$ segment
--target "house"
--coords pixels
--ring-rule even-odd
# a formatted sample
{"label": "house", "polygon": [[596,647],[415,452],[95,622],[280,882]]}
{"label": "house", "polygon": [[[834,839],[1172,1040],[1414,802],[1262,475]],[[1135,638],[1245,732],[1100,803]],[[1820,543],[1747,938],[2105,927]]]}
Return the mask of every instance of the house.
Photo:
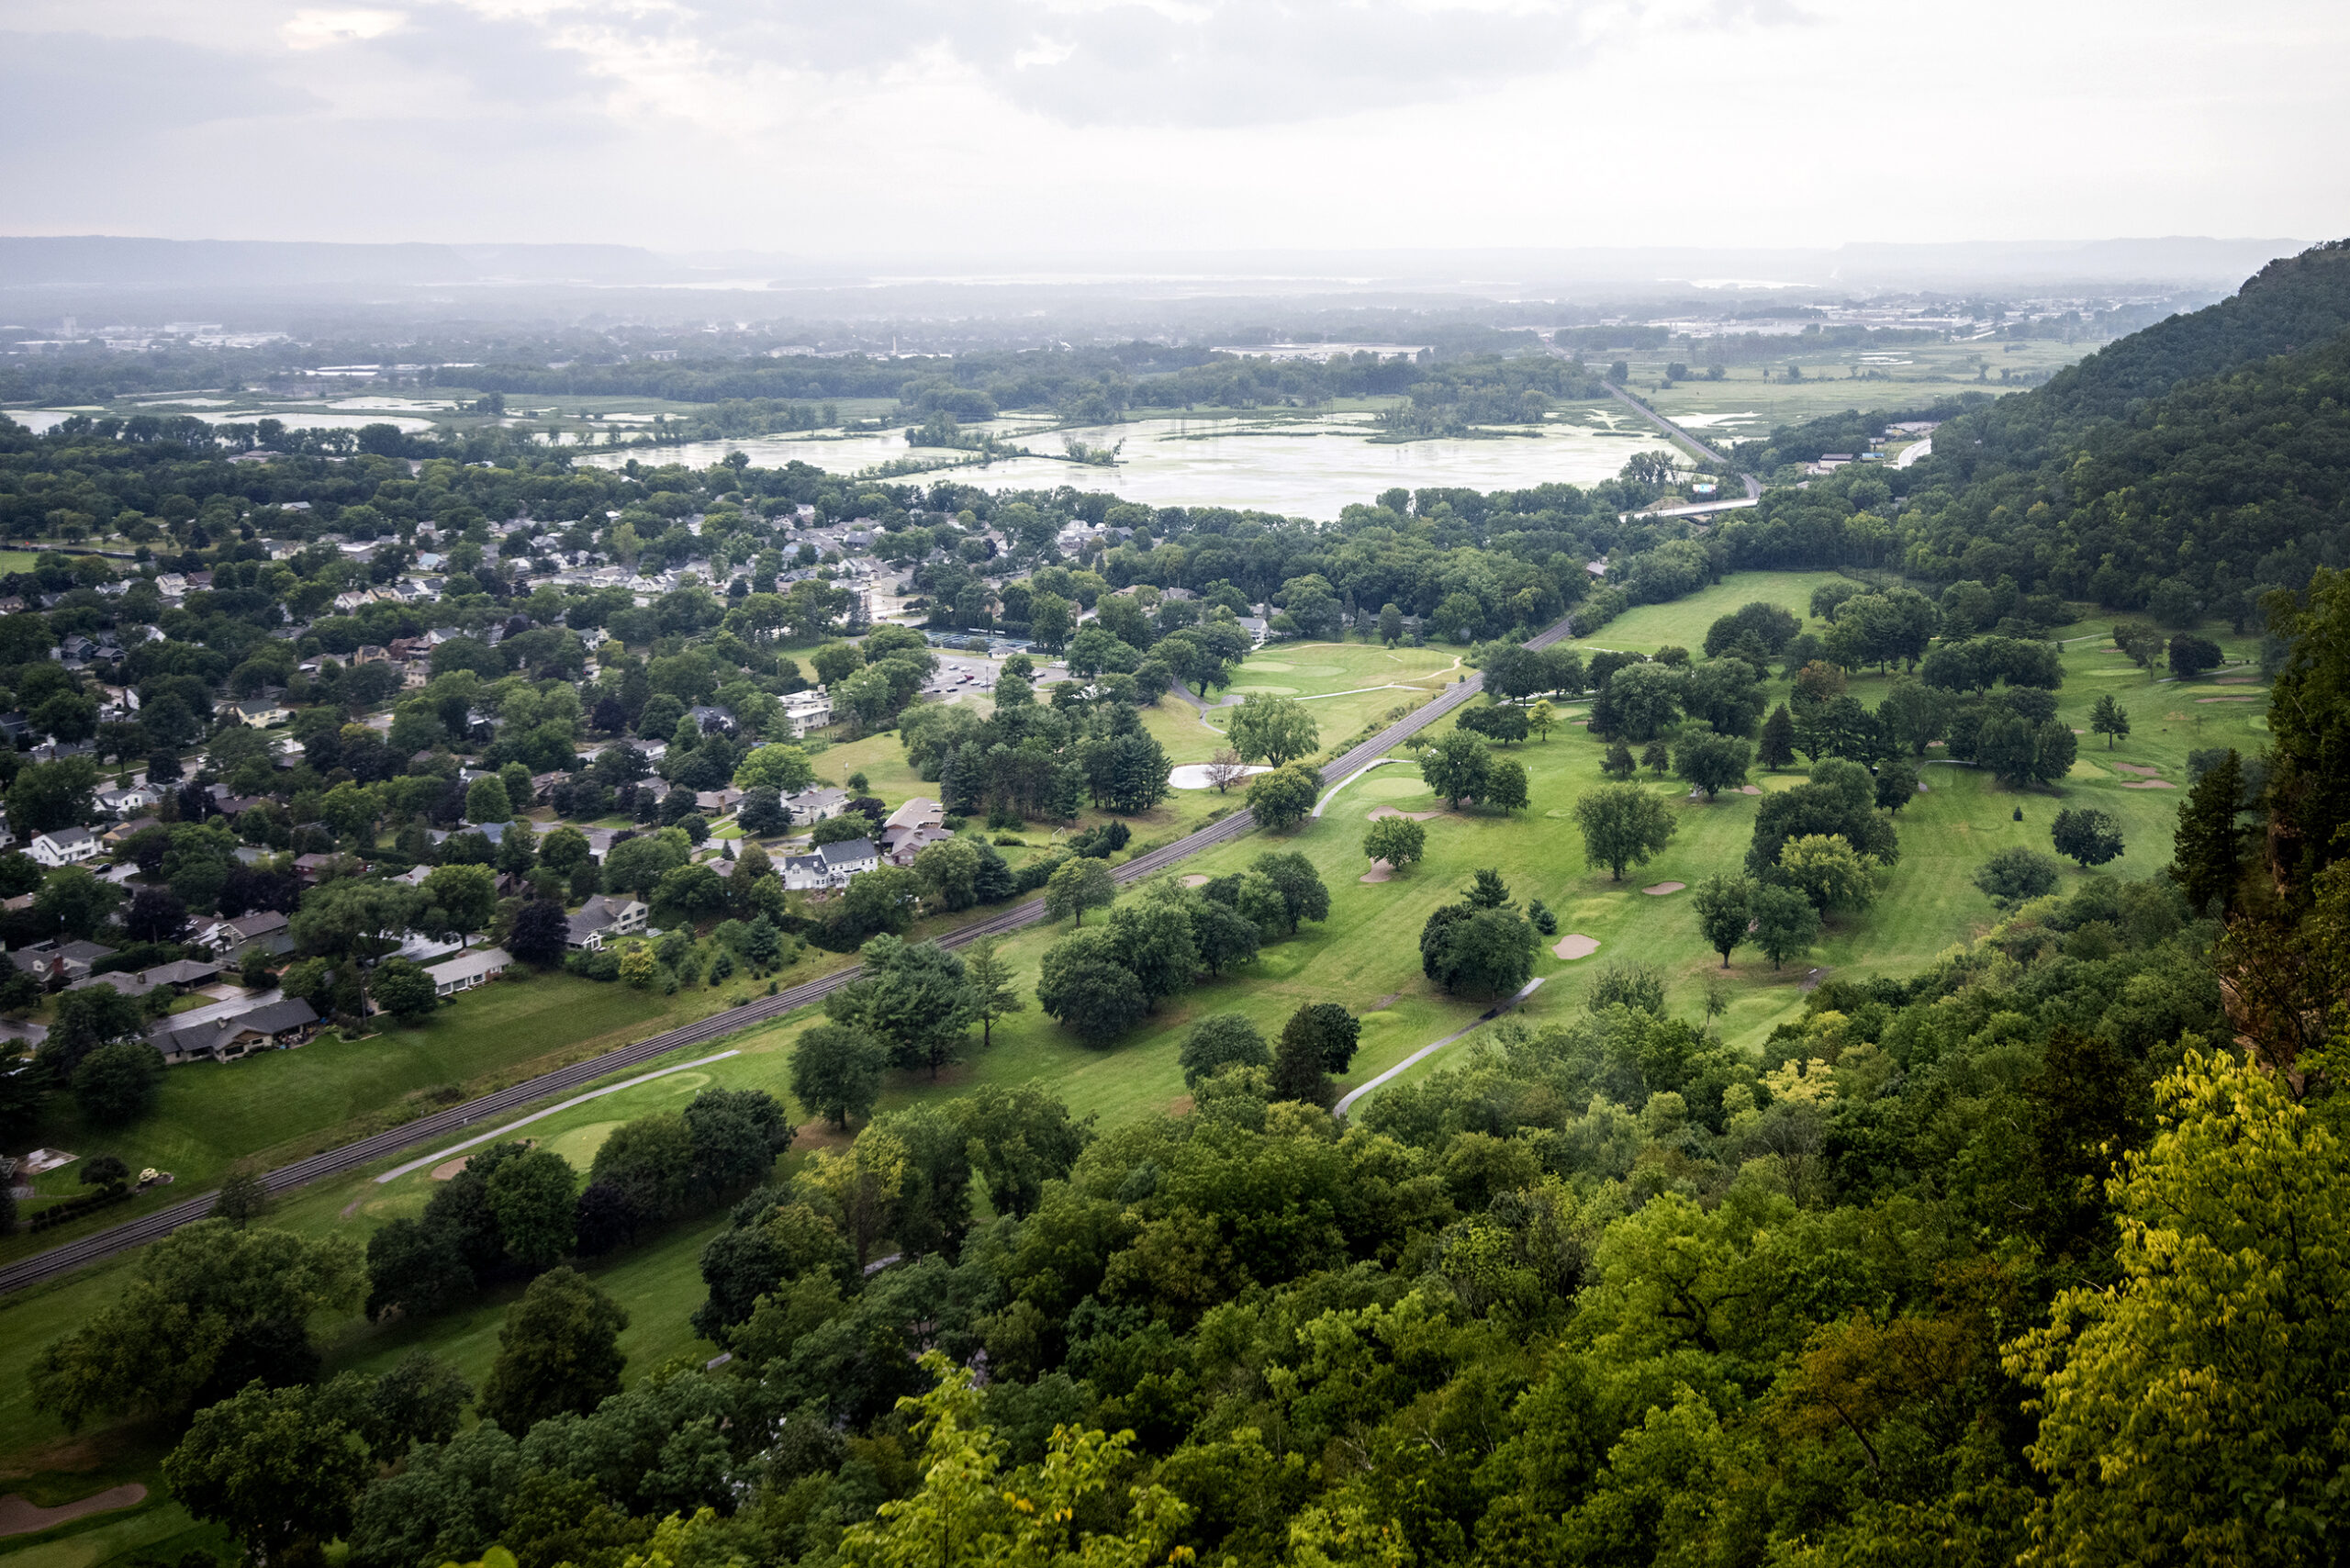
{"label": "house", "polygon": [[1252,647],[1263,647],[1270,635],[1270,622],[1263,617],[1244,616],[1236,618],[1238,625],[1250,635]]}
{"label": "house", "polygon": [[500,946],[471,951],[427,968],[425,972],[434,980],[436,995],[445,997],[480,985],[501,975],[511,961],[509,955]]}
{"label": "house", "polygon": [[871,839],[862,837],[817,846],[810,855],[786,857],[782,875],[788,890],[828,891],[845,887],[854,876],[877,868],[880,855]]}
{"label": "house", "polygon": [[222,971],[220,966],[189,959],[182,959],[140,971],[140,978],[151,987],[167,985],[184,990],[218,979]]}
{"label": "house", "polygon": [[277,911],[256,911],[229,919],[217,920],[198,926],[193,942],[224,957],[231,957],[249,945],[260,943],[274,953],[291,947],[289,918]]}
{"label": "house", "polygon": [[599,951],[609,943],[644,931],[649,912],[648,906],[633,898],[601,893],[588,900],[581,909],[570,915],[566,946],[573,951]]}
{"label": "house", "polygon": [[838,815],[846,809],[851,798],[845,790],[825,787],[812,787],[797,793],[782,797],[782,803],[789,810],[793,823],[814,823]]}
{"label": "house", "polygon": [[54,830],[36,835],[28,847],[32,857],[43,867],[52,868],[82,863],[97,857],[103,848],[99,840],[85,828],[77,826]]}
{"label": "house", "polygon": [[247,727],[263,728],[286,722],[291,717],[290,711],[274,700],[263,698],[230,703],[229,708]]}
{"label": "house", "polygon": [[935,801],[914,796],[890,813],[881,831],[881,851],[894,865],[908,866],[923,847],[954,836],[943,827],[943,810]]}
{"label": "house", "polygon": [[117,950],[93,942],[79,940],[61,944],[53,941],[34,944],[18,949],[10,955],[11,961],[20,969],[50,985],[64,985],[87,977],[95,962],[112,956]]}
{"label": "house", "polygon": [[795,738],[804,737],[812,730],[829,725],[833,722],[834,712],[832,701],[828,694],[820,688],[786,695],[781,700],[783,715]]}
{"label": "house", "polygon": [[281,991],[271,991],[258,998],[241,998],[168,1017],[146,1036],[168,1066],[196,1059],[235,1060],[260,1049],[289,1047],[308,1041],[321,1020],[308,1002],[285,998]]}
{"label": "house", "polygon": [[100,809],[117,817],[132,816],[157,803],[162,791],[151,786],[141,784],[124,789],[101,790],[95,792],[93,800]]}
{"label": "house", "polygon": [[352,862],[349,857],[333,854],[310,853],[297,857],[294,863],[297,873],[306,886],[315,886],[338,867],[349,863],[356,865],[356,874],[364,874],[366,868],[364,862]]}
{"label": "house", "polygon": [[157,987],[141,975],[118,970],[86,976],[69,983],[64,989],[71,991],[103,986],[107,987],[133,999],[142,998]]}
{"label": "house", "polygon": [[159,819],[143,815],[130,819],[108,829],[101,837],[101,843],[107,846],[118,845],[149,828],[160,825]]}
{"label": "house", "polygon": [[390,662],[391,655],[386,648],[376,644],[361,644],[353,655],[353,662],[358,665]]}
{"label": "house", "polygon": [[744,791],[730,787],[718,790],[697,791],[695,797],[697,811],[708,813],[722,813],[732,811],[744,797]]}

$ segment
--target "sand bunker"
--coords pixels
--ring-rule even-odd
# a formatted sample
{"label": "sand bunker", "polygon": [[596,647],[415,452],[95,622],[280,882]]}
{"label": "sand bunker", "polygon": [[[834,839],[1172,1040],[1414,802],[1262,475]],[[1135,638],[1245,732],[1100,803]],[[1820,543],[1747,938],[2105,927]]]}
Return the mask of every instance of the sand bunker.
{"label": "sand bunker", "polygon": [[1678,881],[1662,881],[1641,889],[1643,893],[1650,896],[1666,896],[1685,890],[1685,884]]}
{"label": "sand bunker", "polygon": [[1440,811],[1413,812],[1404,812],[1388,805],[1382,805],[1367,813],[1368,819],[1372,821],[1399,817],[1416,821],[1427,821],[1435,819],[1446,814]]}
{"label": "sand bunker", "polygon": [[1739,792],[1747,795],[1760,795],[1764,792],[1760,786],[1749,783],[1740,787]]}
{"label": "sand bunker", "polygon": [[2118,771],[2142,777],[2159,777],[2160,769],[2157,766],[2130,764],[2116,762],[2110,765]]}
{"label": "sand bunker", "polygon": [[2247,675],[2219,676],[2214,679],[2214,684],[2254,684],[2258,678]]}
{"label": "sand bunker", "polygon": [[1385,859],[1377,859],[1372,862],[1370,869],[1358,879],[1363,883],[1383,883],[1391,879],[1394,871],[1393,867]]}
{"label": "sand bunker", "polygon": [[430,1179],[438,1182],[452,1180],[467,1167],[471,1157],[467,1156],[451,1160],[434,1168],[430,1173]]}
{"label": "sand bunker", "polygon": [[40,1508],[17,1493],[0,1497],[0,1538],[31,1533],[95,1514],[129,1506],[144,1501],[149,1493],[142,1484],[132,1483],[113,1487],[81,1499],[52,1507]]}
{"label": "sand bunker", "polygon": [[1187,888],[1197,888],[1206,885],[1211,879],[1207,875],[1199,873],[1192,873],[1184,876],[1181,879],[1181,885]]}
{"label": "sand bunker", "polygon": [[1579,934],[1571,934],[1564,936],[1554,946],[1553,952],[1558,958],[1567,960],[1574,960],[1591,956],[1599,949],[1600,944],[1596,939]]}
{"label": "sand bunker", "polygon": [[2122,783],[2121,788],[2132,790],[2175,790],[2177,786],[2168,780],[2155,779],[2143,779]]}

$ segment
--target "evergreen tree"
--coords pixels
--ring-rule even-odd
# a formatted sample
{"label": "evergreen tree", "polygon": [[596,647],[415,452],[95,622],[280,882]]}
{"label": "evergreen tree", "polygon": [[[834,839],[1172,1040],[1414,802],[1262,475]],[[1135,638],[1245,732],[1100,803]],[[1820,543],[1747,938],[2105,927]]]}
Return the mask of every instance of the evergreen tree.
{"label": "evergreen tree", "polygon": [[2192,907],[2200,913],[2217,901],[2224,913],[2232,911],[2243,871],[2244,836],[2238,823],[2243,789],[2242,764],[2238,753],[2231,748],[2221,762],[2196,782],[2178,812],[2174,846],[2174,860],[2166,873],[2183,888]]}
{"label": "evergreen tree", "polygon": [[1759,742],[1758,757],[1763,767],[1774,771],[1790,765],[1794,760],[1795,725],[1787,705],[1784,701],[1774,708],[1763,723]]}

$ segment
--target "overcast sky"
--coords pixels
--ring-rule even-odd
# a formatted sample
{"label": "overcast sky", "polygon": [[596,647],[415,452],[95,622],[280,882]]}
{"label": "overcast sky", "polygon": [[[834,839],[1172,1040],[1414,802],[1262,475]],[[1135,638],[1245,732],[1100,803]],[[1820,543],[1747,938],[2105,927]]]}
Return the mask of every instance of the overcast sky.
{"label": "overcast sky", "polygon": [[1056,250],[1744,244],[2176,235],[2333,237],[2350,230],[2350,97],[2339,82],[2350,10],[2341,0],[1978,0],[1956,6],[1858,0],[369,0],[361,6],[224,0],[8,0],[0,16],[0,111],[8,159],[0,223],[7,231],[256,239],[617,241],[668,250],[1050,256]]}

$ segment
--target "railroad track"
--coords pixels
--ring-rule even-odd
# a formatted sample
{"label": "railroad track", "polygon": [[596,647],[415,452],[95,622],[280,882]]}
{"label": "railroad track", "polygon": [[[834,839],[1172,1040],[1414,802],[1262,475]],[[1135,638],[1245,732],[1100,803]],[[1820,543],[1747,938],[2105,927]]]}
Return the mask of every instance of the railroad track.
{"label": "railroad track", "polygon": [[[816,1002],[859,977],[861,966],[852,966],[699,1020],[271,1170],[262,1178],[266,1190],[275,1194],[361,1167],[415,1144],[456,1134],[480,1122],[686,1047],[703,1044],[773,1020]],[[0,1268],[0,1294],[22,1289],[145,1244],[210,1214],[218,1195],[207,1193]],[[1339,783],[1482,692],[1483,674],[1473,674],[1319,769],[1326,785]],[[1113,881],[1123,885],[1147,878],[1197,853],[1239,837],[1255,824],[1245,809],[1111,869]],[[1034,899],[938,938],[949,948],[1024,929],[1048,918],[1041,899]],[[1571,622],[1562,620],[1527,642],[1528,647],[1547,647],[1570,635]]]}

